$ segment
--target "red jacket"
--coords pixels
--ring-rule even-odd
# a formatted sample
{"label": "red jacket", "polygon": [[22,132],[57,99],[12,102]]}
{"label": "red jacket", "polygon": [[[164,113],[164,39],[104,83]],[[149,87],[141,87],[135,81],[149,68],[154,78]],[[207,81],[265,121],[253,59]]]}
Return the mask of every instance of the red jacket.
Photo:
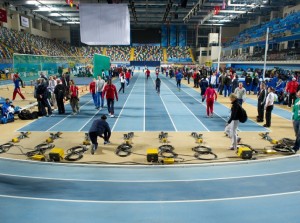
{"label": "red jacket", "polygon": [[79,88],[77,86],[73,85],[69,87],[71,88],[70,89],[71,97],[76,97],[80,96],[77,94],[79,94],[78,90],[79,92]]}
{"label": "red jacket", "polygon": [[146,71],[146,75],[149,76],[150,74],[150,70],[147,69]]}
{"label": "red jacket", "polygon": [[289,82],[288,82],[286,90],[288,93],[296,93],[297,91],[298,85],[299,85],[297,81],[291,81]]}
{"label": "red jacket", "polygon": [[92,82],[91,82],[89,86],[90,90],[90,93],[95,94],[96,89],[96,85],[94,81]]}
{"label": "red jacket", "polygon": [[206,100],[217,100],[217,96],[216,91],[212,88],[208,87],[205,92],[204,96],[206,97]]}
{"label": "red jacket", "polygon": [[130,72],[126,72],[125,74],[125,78],[128,79],[132,76],[131,75]]}
{"label": "red jacket", "polygon": [[102,97],[103,99],[106,94],[106,99],[114,99],[116,97],[117,102],[118,100],[118,95],[115,85],[111,84],[112,85],[106,84],[104,87],[103,91],[102,92]]}

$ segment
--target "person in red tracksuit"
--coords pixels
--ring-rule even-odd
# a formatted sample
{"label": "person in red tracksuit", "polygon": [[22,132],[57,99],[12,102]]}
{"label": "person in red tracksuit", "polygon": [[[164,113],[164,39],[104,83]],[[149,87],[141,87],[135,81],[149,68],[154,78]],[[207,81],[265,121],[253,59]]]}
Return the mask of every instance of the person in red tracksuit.
{"label": "person in red tracksuit", "polygon": [[125,74],[126,82],[128,87],[130,81],[131,75],[130,71],[128,69]]}
{"label": "person in red tracksuit", "polygon": [[89,85],[90,92],[92,95],[93,101],[96,108],[97,108],[97,101],[96,86],[96,80],[94,77],[93,80]]}
{"label": "person in red tracksuit", "polygon": [[204,97],[206,98],[207,108],[207,117],[211,117],[212,119],[213,115],[213,109],[214,101],[218,100],[217,99],[217,94],[213,88],[211,83],[210,85],[209,83],[209,85],[205,92]]}
{"label": "person in red tracksuit", "polygon": [[147,77],[147,81],[150,75],[150,70],[148,68],[145,72]]}
{"label": "person in red tracksuit", "polygon": [[23,94],[21,93],[20,86],[20,81],[22,84],[22,80],[21,80],[19,75],[18,74],[17,72],[13,77],[14,86],[15,86],[13,94],[13,96],[12,100],[14,101],[16,97],[17,94],[19,94],[24,101],[25,99],[25,98]]}
{"label": "person in red tracksuit", "polygon": [[289,94],[288,107],[291,107],[292,104],[294,104],[296,98],[296,94],[299,83],[297,82],[295,76],[294,78],[293,76],[292,81],[288,82],[286,89],[286,92]]}
{"label": "person in red tracksuit", "polygon": [[108,112],[111,118],[115,117],[114,114],[114,99],[116,98],[117,102],[118,100],[118,94],[116,88],[114,84],[112,84],[111,79],[109,79],[104,87],[103,91],[102,92],[102,100],[106,96]]}

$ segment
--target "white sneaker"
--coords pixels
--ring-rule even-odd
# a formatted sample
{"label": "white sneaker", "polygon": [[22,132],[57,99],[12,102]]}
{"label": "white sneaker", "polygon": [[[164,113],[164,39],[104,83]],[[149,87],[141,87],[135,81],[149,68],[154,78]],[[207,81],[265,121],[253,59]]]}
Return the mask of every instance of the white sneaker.
{"label": "white sneaker", "polygon": [[112,118],[116,117],[112,114],[112,115],[109,116]]}

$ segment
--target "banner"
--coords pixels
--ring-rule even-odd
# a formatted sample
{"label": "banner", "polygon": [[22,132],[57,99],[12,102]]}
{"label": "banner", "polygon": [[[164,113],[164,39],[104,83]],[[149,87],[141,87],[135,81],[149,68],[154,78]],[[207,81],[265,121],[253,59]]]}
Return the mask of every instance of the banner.
{"label": "banner", "polygon": [[171,25],[170,28],[170,46],[176,46],[177,44],[176,31],[176,27],[175,25]]}
{"label": "banner", "polygon": [[178,39],[179,43],[178,45],[182,47],[185,47],[187,44],[187,38],[186,40],[187,34],[187,29],[185,25],[181,25],[183,26],[180,26],[178,34],[179,34],[178,37],[179,35]]}
{"label": "banner", "polygon": [[128,4],[102,4],[84,3],[80,5],[80,30],[81,42],[82,42],[88,45],[130,45],[130,17],[128,8]]}
{"label": "banner", "polygon": [[167,47],[168,45],[168,30],[166,25],[162,25],[161,30],[161,46],[163,47]]}
{"label": "banner", "polygon": [[1,9],[0,10],[0,22],[4,22],[7,23],[7,12],[5,10]]}
{"label": "banner", "polygon": [[21,26],[24,27],[29,28],[29,19],[23,16],[20,17],[21,22]]}

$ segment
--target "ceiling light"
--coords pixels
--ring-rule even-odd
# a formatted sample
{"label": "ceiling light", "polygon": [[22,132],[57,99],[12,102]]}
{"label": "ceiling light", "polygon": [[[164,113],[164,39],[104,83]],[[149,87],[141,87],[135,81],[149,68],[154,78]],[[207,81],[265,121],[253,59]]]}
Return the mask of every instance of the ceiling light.
{"label": "ceiling light", "polygon": [[53,16],[55,17],[62,16],[58,13],[50,13],[49,16]]}
{"label": "ceiling light", "polygon": [[57,9],[52,7],[44,6],[39,6],[39,8],[33,11],[49,11],[49,12],[53,11],[57,11]]}
{"label": "ceiling light", "polygon": [[40,4],[36,1],[26,1],[26,4],[33,5],[38,5]]}
{"label": "ceiling light", "polygon": [[80,24],[80,22],[78,21],[68,21],[67,24]]}

